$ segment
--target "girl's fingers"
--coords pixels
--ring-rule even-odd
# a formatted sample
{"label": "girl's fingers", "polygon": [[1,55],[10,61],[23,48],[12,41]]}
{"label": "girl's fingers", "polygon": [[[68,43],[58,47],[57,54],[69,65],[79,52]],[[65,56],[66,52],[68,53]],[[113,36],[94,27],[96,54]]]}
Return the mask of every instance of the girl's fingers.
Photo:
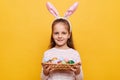
{"label": "girl's fingers", "polygon": [[73,65],[75,66],[71,66],[70,69],[75,72],[76,71],[80,68],[80,65]]}
{"label": "girl's fingers", "polygon": [[75,70],[74,66],[70,66],[68,67],[72,70],[70,71],[75,71]]}
{"label": "girl's fingers", "polygon": [[55,69],[51,66],[53,65],[48,65],[50,66],[46,69],[51,72],[52,71]]}
{"label": "girl's fingers", "polygon": [[54,68],[52,68],[51,67],[50,72],[54,71]]}
{"label": "girl's fingers", "polygon": [[47,69],[50,70],[52,67],[50,64]]}
{"label": "girl's fingers", "polygon": [[47,65],[44,65],[43,68],[46,69],[50,66]]}
{"label": "girl's fingers", "polygon": [[53,65],[50,65],[50,67],[49,71],[51,72],[55,70],[53,67]]}
{"label": "girl's fingers", "polygon": [[80,65],[75,65],[74,68],[78,68],[76,69],[80,68]]}

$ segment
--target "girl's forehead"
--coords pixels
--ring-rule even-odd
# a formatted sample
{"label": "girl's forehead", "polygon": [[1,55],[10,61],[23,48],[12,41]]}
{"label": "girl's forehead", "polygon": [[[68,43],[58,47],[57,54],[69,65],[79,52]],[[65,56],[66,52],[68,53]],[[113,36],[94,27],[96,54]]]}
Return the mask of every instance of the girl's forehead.
{"label": "girl's forehead", "polygon": [[56,24],[55,23],[54,28],[61,28],[68,29],[68,27],[65,23],[61,22]]}
{"label": "girl's forehead", "polygon": [[66,29],[64,30],[68,30],[68,26],[63,23],[59,23],[55,25],[54,28],[55,29],[59,29],[57,30],[61,29],[60,30]]}

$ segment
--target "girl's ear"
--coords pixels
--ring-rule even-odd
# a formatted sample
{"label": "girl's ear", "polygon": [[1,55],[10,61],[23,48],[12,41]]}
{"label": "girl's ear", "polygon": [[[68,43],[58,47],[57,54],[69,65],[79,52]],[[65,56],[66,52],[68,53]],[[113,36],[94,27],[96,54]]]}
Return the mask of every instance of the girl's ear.
{"label": "girl's ear", "polygon": [[48,3],[47,1],[46,6],[48,10],[54,17],[58,18],[59,16],[59,14],[56,8],[49,2]]}
{"label": "girl's ear", "polygon": [[66,12],[64,16],[64,18],[67,18],[74,13],[78,6],[78,2],[75,2]]}

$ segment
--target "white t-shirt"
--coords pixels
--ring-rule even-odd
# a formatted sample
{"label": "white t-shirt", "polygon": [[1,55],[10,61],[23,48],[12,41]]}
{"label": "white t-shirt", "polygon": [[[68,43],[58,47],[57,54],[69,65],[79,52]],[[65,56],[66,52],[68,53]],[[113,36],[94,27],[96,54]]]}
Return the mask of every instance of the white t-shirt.
{"label": "white t-shirt", "polygon": [[[52,59],[54,57],[61,58],[61,57],[65,59],[66,58],[70,60],[74,60],[76,62],[74,63],[81,62],[80,56],[78,52],[78,51],[75,50],[71,48],[67,49],[60,49],[56,48],[52,48],[50,49],[46,51],[45,51],[43,59],[43,63],[45,58],[50,59]],[[82,66],[80,66],[80,70],[81,70],[80,74],[76,75],[75,76],[74,72],[70,71],[71,72],[57,72],[51,73],[47,76],[44,75],[43,70],[42,68],[42,72],[41,76],[42,80],[83,80],[83,77]]]}

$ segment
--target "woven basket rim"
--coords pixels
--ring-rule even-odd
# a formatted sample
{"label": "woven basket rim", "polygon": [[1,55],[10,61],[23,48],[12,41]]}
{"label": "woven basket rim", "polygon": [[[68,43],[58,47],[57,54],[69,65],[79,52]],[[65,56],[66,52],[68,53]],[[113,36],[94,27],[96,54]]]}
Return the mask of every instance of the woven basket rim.
{"label": "woven basket rim", "polygon": [[59,64],[47,63],[40,63],[43,65],[77,65],[75,64],[81,65],[81,63],[79,61],[78,63],[70,64]]}

